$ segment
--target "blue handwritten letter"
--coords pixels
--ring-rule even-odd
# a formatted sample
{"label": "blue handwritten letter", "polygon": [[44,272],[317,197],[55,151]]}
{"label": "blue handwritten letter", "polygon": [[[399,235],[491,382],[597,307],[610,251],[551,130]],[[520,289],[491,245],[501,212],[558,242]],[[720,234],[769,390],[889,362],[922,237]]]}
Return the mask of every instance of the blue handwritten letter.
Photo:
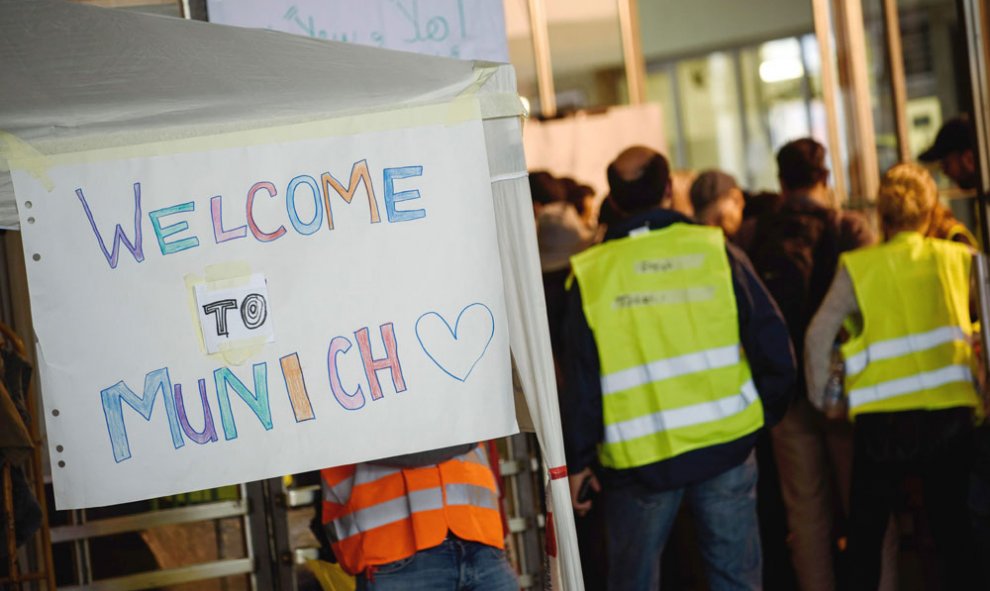
{"label": "blue handwritten letter", "polygon": [[384,177],[385,193],[384,197],[388,219],[390,223],[416,220],[426,216],[426,209],[404,210],[396,210],[395,203],[421,198],[418,189],[409,190],[396,193],[393,185],[395,180],[418,176],[422,176],[423,166],[408,166],[397,168],[384,168]]}
{"label": "blue handwritten letter", "polygon": [[174,448],[181,448],[184,443],[172,393],[172,389],[167,367],[146,374],[143,393],[139,398],[123,381],[101,391],[102,404],[115,460],[118,463],[131,457],[130,449],[123,414],[123,402],[135,410],[146,420],[150,421],[155,400],[161,390]]}
{"label": "blue handwritten letter", "polygon": [[166,226],[161,225],[161,218],[178,213],[195,211],[195,202],[188,202],[149,212],[149,216],[161,251],[163,255],[171,254],[199,246],[199,239],[194,236],[171,242],[166,242],[166,238],[187,230],[189,226],[188,222],[182,221]]}
{"label": "blue handwritten letter", "polygon": [[92,229],[98,241],[99,245],[111,268],[115,269],[118,263],[119,247],[121,243],[131,252],[136,261],[140,263],[144,260],[142,240],[141,213],[141,190],[140,183],[134,183],[133,188],[135,209],[134,214],[134,231],[135,239],[133,243],[127,238],[121,226],[117,223],[113,240],[112,252],[108,250],[97,227],[91,210],[81,188],[77,188],[75,193],[83,207]]}
{"label": "blue handwritten letter", "polygon": [[[286,193],[286,204],[288,216],[293,227],[297,232],[303,235],[310,235],[319,230],[323,223],[323,204],[319,185],[313,177],[306,175],[300,175],[293,178],[289,183]],[[314,216],[309,222],[303,222],[299,217],[295,204],[296,192],[300,185],[305,185],[309,187],[314,205]]]}
{"label": "blue handwritten letter", "polygon": [[233,388],[236,393],[252,410],[266,430],[271,430],[273,426],[270,409],[267,379],[267,363],[253,364],[253,371],[255,394],[251,392],[229,368],[225,367],[214,370],[214,379],[220,411],[222,426],[226,440],[236,439],[238,435],[229,398],[228,386]]}

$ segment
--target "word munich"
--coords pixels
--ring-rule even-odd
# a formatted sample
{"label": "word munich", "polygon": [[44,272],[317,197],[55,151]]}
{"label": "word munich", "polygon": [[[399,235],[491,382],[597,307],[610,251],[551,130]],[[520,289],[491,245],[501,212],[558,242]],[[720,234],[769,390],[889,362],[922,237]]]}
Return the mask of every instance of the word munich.
{"label": "word munich", "polygon": [[[349,205],[362,185],[367,199],[371,224],[381,223],[377,196],[366,159],[352,164],[349,181],[346,187],[328,171],[318,176],[302,174],[291,179],[284,188],[286,220],[295,232],[304,236],[314,234],[322,228],[334,230],[332,203],[337,197]],[[280,197],[279,189],[271,181],[258,181],[247,191],[245,203],[245,223],[237,227],[225,228],[223,216],[223,195],[211,196],[209,208],[214,240],[217,244],[245,238],[250,234],[257,242],[266,243],[281,239],[288,231],[281,221],[263,224],[255,217],[255,203],[258,198],[276,199]],[[145,258],[143,244],[141,182],[133,183],[133,240],[127,236],[121,225],[117,224],[110,248],[97,226],[92,209],[81,187],[74,192],[82,206],[99,246],[111,269],[117,269],[122,244],[140,264]],[[192,215],[196,209],[196,202],[190,201],[147,212],[162,255],[168,255],[199,247],[200,237],[189,234],[189,223],[182,217]],[[423,166],[404,166],[383,169],[384,204],[388,223],[406,222],[426,217],[426,209],[398,208],[398,203],[421,199],[419,189],[396,191],[395,181],[423,175]],[[296,205],[310,201],[302,209],[310,214],[303,220]]]}

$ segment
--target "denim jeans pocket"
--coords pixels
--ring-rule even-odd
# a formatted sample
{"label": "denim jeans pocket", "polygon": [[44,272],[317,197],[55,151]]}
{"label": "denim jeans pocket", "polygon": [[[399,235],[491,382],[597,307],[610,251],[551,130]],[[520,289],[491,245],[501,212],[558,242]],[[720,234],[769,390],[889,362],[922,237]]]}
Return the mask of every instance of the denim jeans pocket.
{"label": "denim jeans pocket", "polygon": [[416,557],[415,555],[410,556],[396,561],[375,566],[373,570],[375,575],[383,575],[394,574],[402,570],[411,564]]}
{"label": "denim jeans pocket", "polygon": [[484,547],[480,549],[480,551],[486,559],[503,560],[506,556],[504,550],[492,546],[484,545]]}

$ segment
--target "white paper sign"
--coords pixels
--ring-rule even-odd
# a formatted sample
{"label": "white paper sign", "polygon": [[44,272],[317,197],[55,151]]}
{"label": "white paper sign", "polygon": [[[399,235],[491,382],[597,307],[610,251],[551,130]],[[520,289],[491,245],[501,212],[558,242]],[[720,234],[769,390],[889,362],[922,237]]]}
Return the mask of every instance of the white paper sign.
{"label": "white paper sign", "polygon": [[[112,504],[499,437],[515,432],[504,302],[482,125],[473,121],[269,143],[249,142],[199,150],[179,142],[155,149],[162,155],[143,157],[105,153],[87,153],[76,163],[61,161],[47,170],[52,189],[14,163],[13,175],[27,261],[57,505],[62,509]],[[204,301],[235,300],[227,315],[230,341],[236,324],[268,326],[278,338],[239,338],[242,347],[212,355],[205,329],[217,316],[201,317]],[[242,316],[249,294],[261,294],[268,307],[263,323],[257,298]]]}
{"label": "white paper sign", "polygon": [[508,49],[502,1],[498,0],[207,0],[209,20],[214,23],[275,30],[321,39],[339,41],[453,58],[508,62]]}
{"label": "white paper sign", "polygon": [[240,281],[228,286],[229,281],[220,282],[225,287],[218,287],[214,284],[201,283],[194,286],[200,323],[207,352],[212,353],[238,348],[252,342],[262,342],[269,343],[274,341],[274,325],[265,276],[255,273],[245,281]]}

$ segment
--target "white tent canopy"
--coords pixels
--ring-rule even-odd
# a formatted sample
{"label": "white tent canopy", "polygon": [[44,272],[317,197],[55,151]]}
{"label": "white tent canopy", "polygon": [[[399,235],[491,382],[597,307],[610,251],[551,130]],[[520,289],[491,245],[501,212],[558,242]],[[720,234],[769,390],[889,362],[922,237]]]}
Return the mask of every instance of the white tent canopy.
{"label": "white tent canopy", "polygon": [[[52,155],[323,120],[350,114],[389,111],[416,105],[442,105],[463,94],[476,94],[481,105],[495,206],[512,350],[548,468],[565,465],[524,157],[514,76],[510,66],[451,60],[310,39],[266,31],[251,30],[95,8],[51,0],[0,0],[0,228],[17,229],[18,220],[7,160],[27,155]],[[582,588],[566,478],[551,480],[551,503],[561,510],[554,518],[560,552],[560,583],[569,590]]]}
{"label": "white tent canopy", "polygon": [[[268,31],[244,29],[45,0],[34,1],[0,0],[0,132],[9,143],[11,134],[43,153],[56,153],[280,125],[421,104],[444,103],[472,86],[487,69],[482,64],[317,40]],[[17,227],[9,174],[0,175],[0,228]],[[507,68],[496,70],[496,75],[512,77]],[[508,89],[505,79],[497,87]]]}

